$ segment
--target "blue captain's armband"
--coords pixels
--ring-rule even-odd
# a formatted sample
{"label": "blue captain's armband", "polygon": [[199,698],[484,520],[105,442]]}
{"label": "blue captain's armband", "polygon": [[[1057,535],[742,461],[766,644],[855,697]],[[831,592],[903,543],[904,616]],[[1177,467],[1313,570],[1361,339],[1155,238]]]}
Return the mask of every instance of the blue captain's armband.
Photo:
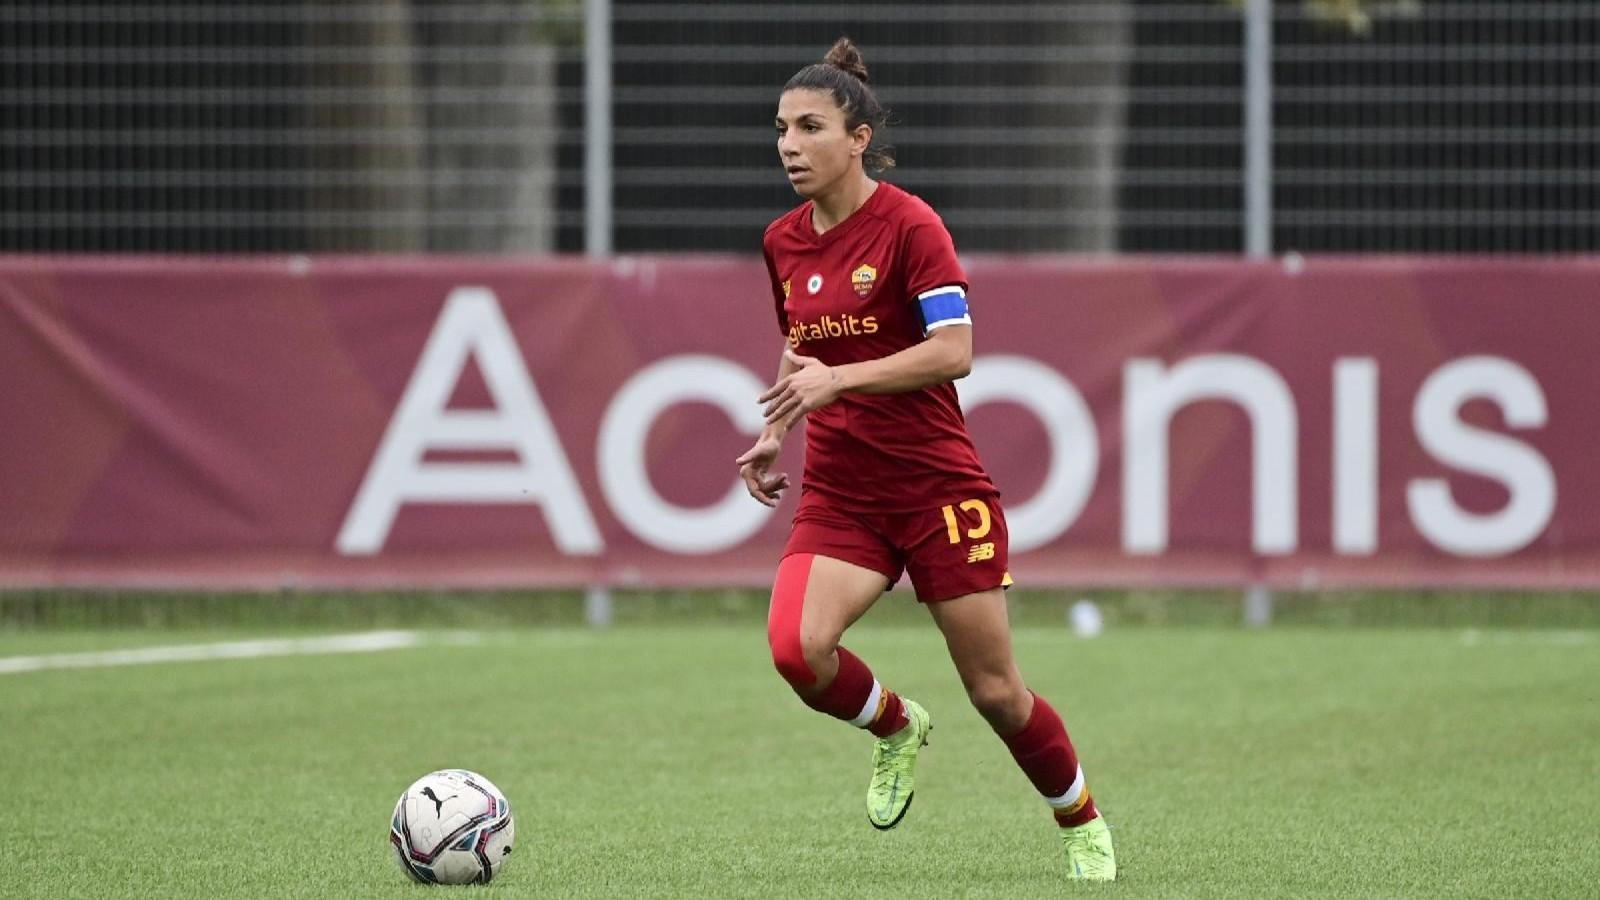
{"label": "blue captain's armband", "polygon": [[924,323],[924,335],[928,334],[940,327],[960,324],[971,325],[971,320],[964,289],[959,286],[951,285],[936,288],[919,294],[917,298]]}

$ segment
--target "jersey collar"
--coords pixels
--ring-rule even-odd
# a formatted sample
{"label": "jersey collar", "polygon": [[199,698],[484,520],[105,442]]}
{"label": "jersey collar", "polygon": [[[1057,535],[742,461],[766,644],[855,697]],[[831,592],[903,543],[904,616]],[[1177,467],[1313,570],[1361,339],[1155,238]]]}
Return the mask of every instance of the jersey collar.
{"label": "jersey collar", "polygon": [[892,186],[886,182],[879,181],[873,192],[864,203],[839,223],[824,233],[818,234],[812,222],[812,217],[815,207],[814,202],[808,201],[799,222],[801,234],[811,243],[818,246],[823,246],[835,240],[841,235],[858,227],[861,222],[871,217],[874,210],[881,203],[881,199]]}

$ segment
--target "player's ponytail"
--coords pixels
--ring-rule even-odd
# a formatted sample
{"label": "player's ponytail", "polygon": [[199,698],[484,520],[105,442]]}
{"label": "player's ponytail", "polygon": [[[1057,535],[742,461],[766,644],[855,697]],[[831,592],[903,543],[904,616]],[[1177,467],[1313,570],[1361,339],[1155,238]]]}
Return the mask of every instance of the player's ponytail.
{"label": "player's ponytail", "polygon": [[880,104],[868,83],[868,70],[860,51],[848,37],[841,37],[830,49],[822,62],[807,66],[795,74],[784,87],[785,92],[794,89],[809,89],[829,92],[845,115],[845,129],[852,132],[862,124],[871,125],[874,138],[863,156],[863,164],[870,171],[879,172],[895,166],[892,149],[879,141],[887,125],[888,111]]}

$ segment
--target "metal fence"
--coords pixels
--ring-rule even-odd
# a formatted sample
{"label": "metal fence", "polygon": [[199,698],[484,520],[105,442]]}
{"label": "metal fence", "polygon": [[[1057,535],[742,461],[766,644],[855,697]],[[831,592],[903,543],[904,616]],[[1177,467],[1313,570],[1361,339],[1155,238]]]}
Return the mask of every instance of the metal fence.
{"label": "metal fence", "polygon": [[966,251],[1233,252],[1246,251],[1589,251],[1600,245],[1595,166],[1600,3],[1445,0],[1379,4],[1365,33],[1307,17],[1301,2],[959,2],[955,0],[855,3],[412,0],[169,2],[52,2],[0,4],[0,250],[161,251],[755,251],[762,226],[796,201],[776,165],[770,121],[780,85],[843,33],[862,45],[881,97],[896,113],[888,135],[901,163],[888,177],[932,201]]}
{"label": "metal fence", "polygon": [[1600,248],[1600,154],[1600,2],[1461,2],[1422,0],[1419,8],[1389,5],[1368,36],[1357,41],[1280,10],[1273,56],[1275,247],[1323,251],[1561,252]]}
{"label": "metal fence", "polygon": [[568,173],[581,182],[581,134],[569,125],[581,113],[582,83],[566,84],[581,67],[582,10],[574,4],[429,0],[182,2],[50,2],[0,4],[0,247],[17,250],[332,251],[543,251],[557,248],[560,229],[582,228],[581,215],[558,203],[559,182]]}

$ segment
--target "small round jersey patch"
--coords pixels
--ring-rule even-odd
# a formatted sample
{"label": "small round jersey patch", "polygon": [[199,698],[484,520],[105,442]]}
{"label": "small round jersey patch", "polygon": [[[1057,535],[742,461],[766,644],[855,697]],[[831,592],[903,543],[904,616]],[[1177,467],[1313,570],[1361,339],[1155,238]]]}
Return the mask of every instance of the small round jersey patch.
{"label": "small round jersey patch", "polygon": [[809,293],[814,295],[819,292],[823,284],[823,277],[819,274],[812,274],[807,282],[807,289]]}

